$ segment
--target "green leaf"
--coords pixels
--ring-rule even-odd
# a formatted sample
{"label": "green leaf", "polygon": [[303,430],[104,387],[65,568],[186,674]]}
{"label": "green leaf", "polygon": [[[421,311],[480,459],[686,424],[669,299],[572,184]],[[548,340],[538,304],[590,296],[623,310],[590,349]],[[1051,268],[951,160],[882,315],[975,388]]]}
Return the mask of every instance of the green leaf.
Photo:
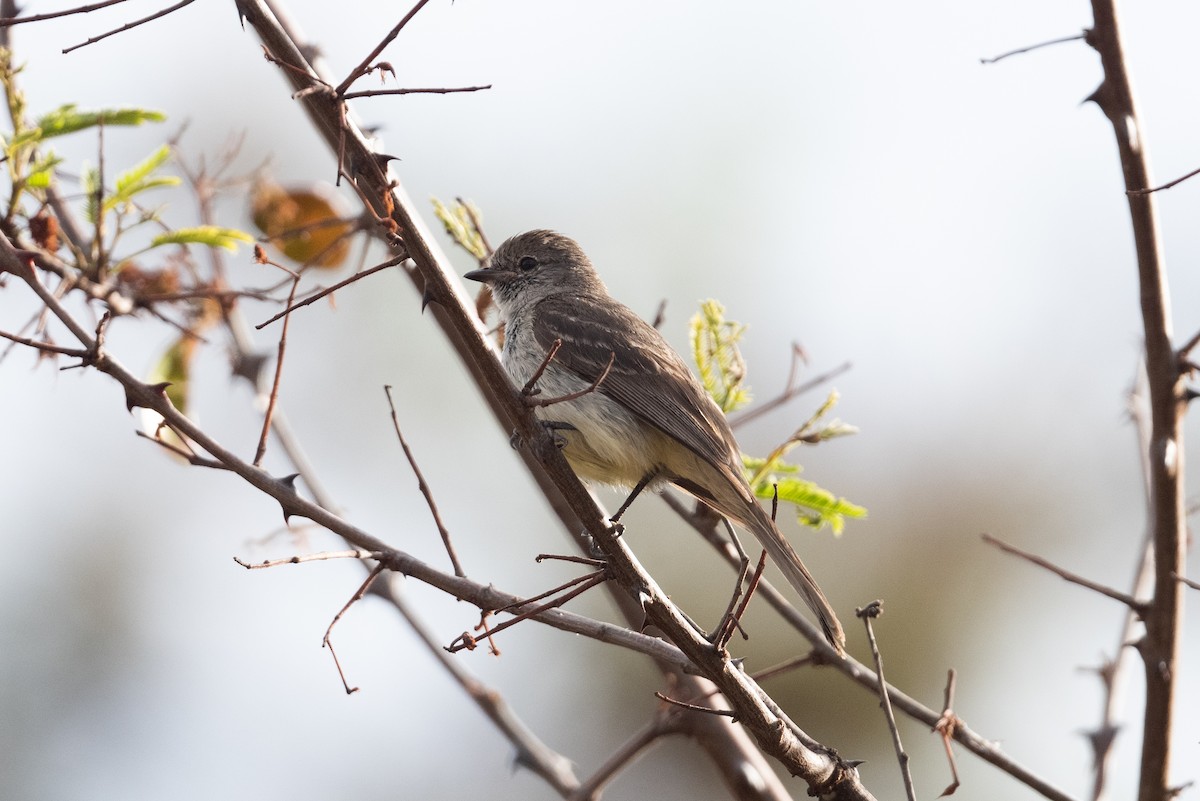
{"label": "green leaf", "polygon": [[86,112],[76,110],[75,104],[66,104],[38,119],[35,124],[40,133],[39,140],[72,133],[100,125],[111,126],[138,126],[145,122],[163,122],[167,117],[161,112],[135,108],[120,108]]}
{"label": "green leaf", "polygon": [[195,352],[196,338],[185,335],[173,343],[162,355],[151,371],[146,383],[154,384],[170,382],[165,391],[168,398],[177,409],[186,414],[188,409],[188,401],[191,361]]}
{"label": "green leaf", "polygon": [[100,183],[99,169],[92,167],[85,167],[82,178],[82,182],[85,198],[85,219],[94,226],[100,217],[100,207],[98,195]]}
{"label": "green leaf", "polygon": [[53,179],[55,168],[65,160],[51,152],[47,152],[29,167],[29,173],[26,183],[27,187],[43,189],[49,187]]}
{"label": "green leaf", "polygon": [[239,230],[214,226],[199,226],[197,227],[180,229],[158,235],[151,242],[150,248],[173,244],[197,244],[223,248],[231,251],[236,250],[238,243],[244,243],[251,244],[255,241],[253,237]]}
{"label": "green leaf", "polygon": [[442,223],[446,231],[458,245],[468,252],[478,260],[483,261],[488,255],[488,250],[481,233],[476,226],[475,222],[482,219],[481,213],[474,203],[458,201],[450,208],[445,205],[437,197],[432,198],[435,214]]}
{"label": "green leaf", "polygon": [[710,299],[702,303],[699,312],[690,320],[690,335],[693,354],[702,384],[708,393],[725,413],[732,412],[750,402],[751,396],[749,389],[744,384],[746,369],[737,344],[746,329],[742,324],[725,320],[725,310],[719,302]]}
{"label": "green leaf", "polygon": [[753,487],[758,498],[773,498],[777,487],[779,500],[796,505],[799,522],[817,529],[828,523],[834,534],[842,534],[846,517],[858,519],[866,517],[866,509],[834,495],[813,482],[796,478],[783,478],[775,482],[763,482]]}
{"label": "green leaf", "polygon": [[180,184],[180,179],[174,176],[154,176],[153,172],[170,158],[170,147],[164,144],[139,164],[118,176],[114,193],[104,200],[105,211],[113,209],[120,205],[131,202],[135,195],[153,188],[164,186],[174,186]]}

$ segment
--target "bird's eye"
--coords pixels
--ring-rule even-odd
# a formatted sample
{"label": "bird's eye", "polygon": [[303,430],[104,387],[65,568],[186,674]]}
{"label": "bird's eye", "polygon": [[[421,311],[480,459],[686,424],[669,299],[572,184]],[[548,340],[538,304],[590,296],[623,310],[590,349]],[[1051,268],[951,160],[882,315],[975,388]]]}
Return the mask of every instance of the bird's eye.
{"label": "bird's eye", "polygon": [[520,272],[529,272],[535,269],[538,265],[537,259],[531,256],[525,256],[520,259],[518,265]]}

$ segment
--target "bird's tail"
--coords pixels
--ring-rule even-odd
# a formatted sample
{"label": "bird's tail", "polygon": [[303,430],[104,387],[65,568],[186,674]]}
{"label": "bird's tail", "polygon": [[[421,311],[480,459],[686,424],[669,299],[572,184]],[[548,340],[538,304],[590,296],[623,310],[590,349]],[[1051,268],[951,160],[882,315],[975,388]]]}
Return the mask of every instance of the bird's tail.
{"label": "bird's tail", "polygon": [[833,609],[811,574],[805,566],[792,546],[783,536],[763,506],[751,500],[750,519],[743,522],[755,536],[773,561],[783,572],[791,586],[797,591],[818,619],[826,638],[839,654],[844,654],[845,634]]}

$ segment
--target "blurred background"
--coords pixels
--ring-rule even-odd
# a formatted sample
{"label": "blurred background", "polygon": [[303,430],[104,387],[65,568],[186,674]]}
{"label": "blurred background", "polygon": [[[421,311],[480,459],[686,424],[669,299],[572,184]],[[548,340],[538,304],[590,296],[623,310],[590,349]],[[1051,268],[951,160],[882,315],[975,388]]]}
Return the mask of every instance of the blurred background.
{"label": "blurred background", "polygon": [[[665,336],[686,350],[686,322],[703,298],[716,297],[749,328],[743,347],[755,396],[768,400],[785,386],[793,341],[807,349],[811,375],[851,361],[851,372],[738,432],[746,452],[764,454],[837,388],[837,415],[862,433],[798,452],[806,477],[870,509],[840,536],[787,527],[847,625],[853,654],[869,656],[853,608],[882,597],[886,611],[877,628],[889,679],[938,709],[948,667],[958,670],[957,713],[1027,767],[1080,799],[1090,789],[1090,753],[1082,733],[1100,719],[1100,683],[1087,670],[1118,649],[1122,608],[980,543],[986,531],[1099,581],[1128,589],[1146,518],[1134,430],[1125,411],[1141,345],[1135,267],[1115,143],[1100,110],[1082,101],[1100,81],[1098,57],[1080,41],[981,66],[980,58],[1080,31],[1092,21],[1087,2],[691,3],[437,2],[423,10],[386,52],[402,86],[495,85],[488,93],[355,100],[411,196],[474,199],[494,242],[527,228],[552,227],[580,240],[615,295],[648,318],[666,300]],[[298,521],[284,533],[277,506],[231,476],[182,466],[138,438],[116,384],[86,370],[61,373],[20,349],[0,363],[0,548],[0,796],[16,799],[287,798],[554,798],[550,788],[511,765],[511,748],[433,662],[392,608],[372,599],[353,607],[333,635],[356,695],[346,697],[321,636],[363,577],[356,564],[331,562],[247,573],[232,562],[338,547],[335,539]],[[389,271],[293,317],[281,400],[320,474],[353,522],[439,566],[447,560],[391,429],[382,384],[395,385],[399,417],[472,578],[531,595],[565,579],[568,568],[532,563],[537,552],[567,550],[566,540],[406,279]],[[106,161],[112,171],[134,164],[184,125],[183,150],[211,159],[236,135],[243,173],[267,160],[280,183],[333,182],[334,161],[230,4],[197,3],[169,17],[63,56],[61,50],[155,9],[141,4],[13,29],[31,115],[71,102],[87,108],[134,104],[167,112],[167,124],[106,132]],[[502,656],[460,653],[460,662],[503,693],[531,728],[588,774],[653,713],[661,678],[647,660],[528,623],[501,637]],[[1181,2],[1125,4],[1124,33],[1151,159],[1161,182],[1200,166],[1200,111],[1193,100],[1200,6]],[[765,685],[810,734],[855,759],[878,798],[898,797],[902,787],[876,698],[829,670],[800,670]],[[726,602],[730,575],[658,499],[642,499],[627,518],[629,543],[683,608],[712,622]],[[359,62],[406,10],[394,4],[295,2],[288,6],[340,76]],[[1160,208],[1179,341],[1200,329],[1199,182],[1163,193]],[[261,418],[247,387],[230,379],[224,344],[215,340],[197,363],[192,414],[227,445],[250,457]],[[608,799],[725,798],[691,743],[670,739],[619,778]],[[1198,751],[1197,622],[1188,620],[1174,778],[1193,780]],[[1126,674],[1112,780],[1113,798],[1134,792],[1140,733],[1141,676],[1138,663]],[[923,725],[901,721],[919,794],[930,798],[951,781],[939,741]],[[109,341],[123,363],[147,373],[174,334],[151,321],[118,321]],[[751,641],[736,646],[756,671],[801,652],[804,644],[761,609],[750,617]],[[477,622],[472,610],[408,581],[404,590],[444,643]],[[964,798],[1033,799],[1033,792],[961,751]],[[0,328],[18,329],[34,306],[12,281],[0,295]],[[182,190],[159,193],[174,225],[195,224],[194,201]],[[72,163],[95,162],[96,136],[83,133],[55,145]],[[250,229],[245,192],[222,201],[220,223]],[[232,261],[240,282],[268,284],[245,248]],[[615,613],[598,591],[571,606],[599,618]],[[254,323],[270,315],[265,306],[244,306]],[[30,2],[28,14],[67,7]],[[267,466],[290,472],[275,449]]]}

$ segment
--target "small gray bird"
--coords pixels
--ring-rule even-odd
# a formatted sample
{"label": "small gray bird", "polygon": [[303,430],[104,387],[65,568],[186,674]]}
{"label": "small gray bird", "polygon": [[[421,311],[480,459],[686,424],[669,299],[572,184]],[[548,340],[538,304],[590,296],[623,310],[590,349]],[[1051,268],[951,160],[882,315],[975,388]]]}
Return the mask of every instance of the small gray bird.
{"label": "small gray bird", "polygon": [[592,386],[612,359],[610,370],[595,390],[572,400],[536,409],[540,419],[559,424],[557,433],[565,438],[564,455],[581,479],[628,488],[674,484],[718,512],[751,531],[817,617],[829,642],[842,653],[845,634],[832,608],[804,564],[755,497],[742,472],[740,452],[726,418],[683,361],[655,329],[610,295],[586,255],[575,241],[549,230],[535,230],[509,238],[493,253],[485,268],[469,272],[464,277],[489,284],[505,327],[503,363],[513,382],[522,387],[542,364],[556,339],[563,343],[537,384],[544,397],[562,397]]}

